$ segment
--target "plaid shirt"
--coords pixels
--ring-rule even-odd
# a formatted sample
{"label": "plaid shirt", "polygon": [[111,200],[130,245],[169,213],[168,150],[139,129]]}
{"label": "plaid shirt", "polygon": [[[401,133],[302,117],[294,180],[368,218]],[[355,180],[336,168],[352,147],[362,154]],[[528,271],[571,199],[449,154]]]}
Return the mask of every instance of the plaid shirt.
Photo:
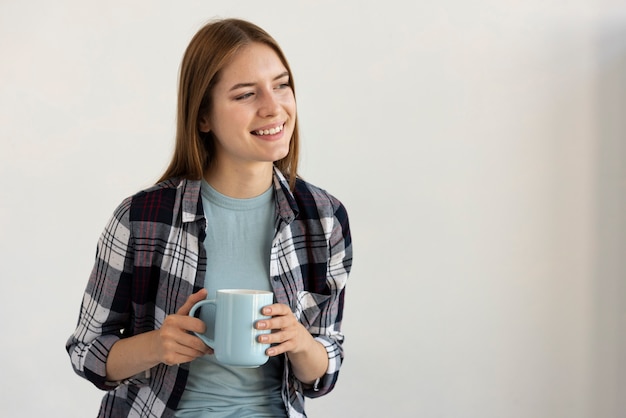
{"label": "plaid shirt", "polygon": [[[190,365],[170,366],[160,364],[145,372],[122,381],[113,382],[105,380],[108,353],[115,342],[122,338],[160,328],[166,316],[175,313],[191,294],[202,288],[206,269],[206,255],[203,243],[206,226],[200,195],[200,181],[173,179],[158,184],[123,201],[116,211],[99,239],[95,263],[83,298],[77,328],[65,345],[75,372],[107,392],[102,401],[99,417],[172,417],[184,390]],[[296,379],[285,361],[282,395],[289,417],[305,417],[303,396],[314,397],[324,395],[334,388],[343,358],[341,326],[345,286],[352,262],[351,238],[346,210],[340,202],[326,192],[299,179],[292,194],[283,175],[275,169],[274,182],[277,210],[270,262],[270,279],[277,302],[289,305],[298,319],[327,350],[329,362],[327,373],[310,389]]]}

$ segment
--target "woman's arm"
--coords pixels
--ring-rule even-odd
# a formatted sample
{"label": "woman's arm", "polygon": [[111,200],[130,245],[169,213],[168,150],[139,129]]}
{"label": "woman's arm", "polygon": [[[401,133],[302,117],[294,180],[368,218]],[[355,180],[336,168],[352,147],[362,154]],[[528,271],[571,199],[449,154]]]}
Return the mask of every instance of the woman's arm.
{"label": "woman's arm", "polygon": [[108,381],[118,381],[123,380],[149,369],[161,363],[172,365],[189,362],[196,358],[206,354],[210,354],[214,351],[205,345],[198,337],[188,332],[204,333],[206,328],[204,323],[200,319],[188,316],[191,306],[207,297],[207,291],[203,289],[191,295],[177,313],[166,317],[160,329],[140,334],[119,340],[111,348],[106,364],[106,376]]}
{"label": "woman's arm", "polygon": [[[124,335],[130,326],[129,321],[133,314],[127,308],[133,305],[131,301],[134,259],[135,255],[129,215],[131,201],[129,197],[117,208],[99,239],[95,262],[83,297],[77,328],[65,344],[75,372],[103,390],[113,389],[124,379],[140,380],[145,378],[141,373],[160,363],[177,364],[186,361],[200,352],[209,350],[196,336],[186,334],[187,330],[202,331],[204,326],[201,320],[185,316],[195,300],[206,297],[205,291],[191,296],[177,314],[166,317],[162,327],[158,330],[130,336]],[[181,351],[180,345],[187,347]]]}
{"label": "woman's arm", "polygon": [[115,211],[100,237],[98,242],[95,260],[82,300],[78,322],[75,330],[65,345],[75,372],[101,389],[108,390],[115,388],[116,384],[106,380],[106,363],[111,347],[123,337],[123,330],[128,329],[130,313],[121,307],[130,306],[130,285],[132,274],[134,256],[129,218],[131,198],[122,202]]}

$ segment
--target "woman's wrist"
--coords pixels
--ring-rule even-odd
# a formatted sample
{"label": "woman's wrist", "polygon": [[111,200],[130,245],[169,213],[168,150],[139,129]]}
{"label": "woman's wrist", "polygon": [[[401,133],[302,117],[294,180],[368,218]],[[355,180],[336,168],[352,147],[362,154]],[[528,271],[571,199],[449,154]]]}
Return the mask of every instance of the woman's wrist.
{"label": "woman's wrist", "polygon": [[329,361],[327,352],[325,347],[311,336],[311,342],[304,351],[296,352],[291,352],[287,353],[288,358],[292,366],[294,375],[304,384],[311,385],[325,374],[328,368]]}
{"label": "woman's wrist", "polygon": [[120,381],[132,377],[153,367],[160,363],[158,357],[158,351],[154,349],[158,335],[158,330],[156,330],[121,339],[112,346],[107,358],[106,369],[107,380],[112,381]]}

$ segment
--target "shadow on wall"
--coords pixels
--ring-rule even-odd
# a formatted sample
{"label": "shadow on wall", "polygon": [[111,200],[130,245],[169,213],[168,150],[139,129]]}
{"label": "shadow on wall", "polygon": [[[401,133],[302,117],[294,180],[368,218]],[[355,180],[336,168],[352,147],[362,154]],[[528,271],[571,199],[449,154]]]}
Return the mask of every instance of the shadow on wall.
{"label": "shadow on wall", "polygon": [[594,333],[595,349],[593,353],[594,375],[594,417],[622,417],[626,410],[626,355],[626,21],[616,21],[612,23],[603,22],[601,29],[596,35],[595,44],[597,64],[597,125],[599,142],[597,146],[595,210],[596,240],[596,253],[593,283],[594,297]]}

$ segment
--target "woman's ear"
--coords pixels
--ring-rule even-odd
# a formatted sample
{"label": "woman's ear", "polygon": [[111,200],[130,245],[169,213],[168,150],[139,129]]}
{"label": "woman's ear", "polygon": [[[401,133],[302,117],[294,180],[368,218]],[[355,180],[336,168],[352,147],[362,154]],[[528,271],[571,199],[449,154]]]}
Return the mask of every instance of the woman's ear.
{"label": "woman's ear", "polygon": [[208,121],[208,117],[206,115],[200,117],[198,123],[198,127],[200,132],[207,133],[210,131],[210,125]]}

